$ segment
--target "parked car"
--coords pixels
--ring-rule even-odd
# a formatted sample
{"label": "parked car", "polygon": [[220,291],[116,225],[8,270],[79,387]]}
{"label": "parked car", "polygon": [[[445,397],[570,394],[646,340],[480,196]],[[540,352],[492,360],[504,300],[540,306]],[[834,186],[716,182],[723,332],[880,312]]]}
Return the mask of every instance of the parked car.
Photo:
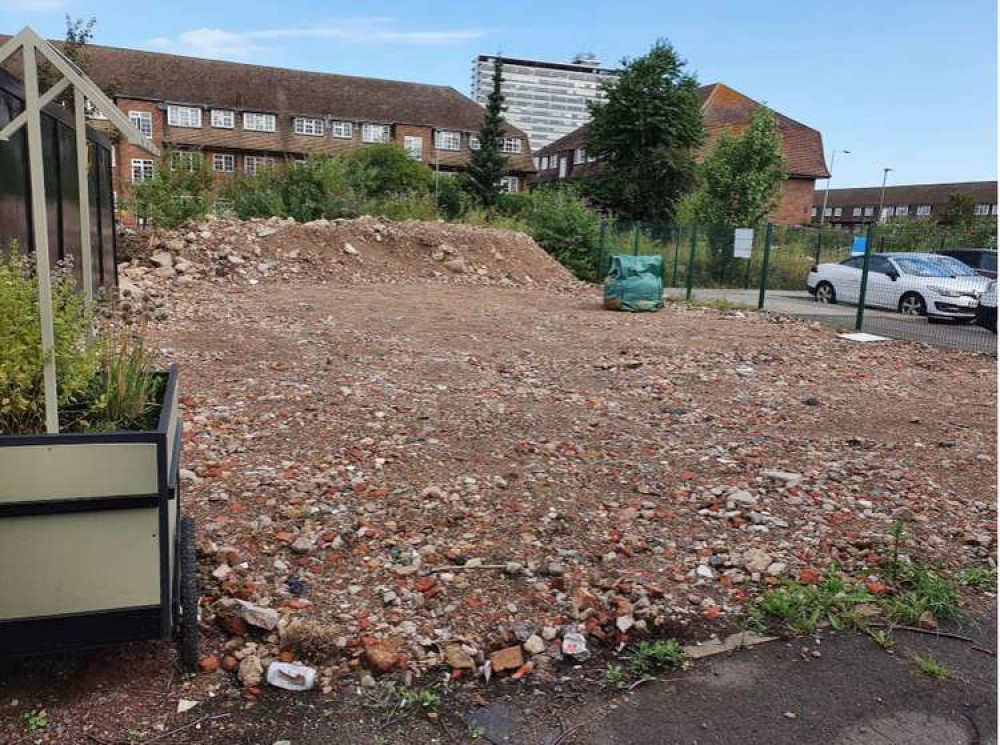
{"label": "parked car", "polygon": [[976,324],[990,331],[995,334],[997,333],[997,281],[992,281],[989,286],[980,299],[976,315]]}
{"label": "parked car", "polygon": [[[936,254],[900,253],[884,253],[870,256],[869,275],[865,301],[866,307],[883,308],[914,316],[926,316],[931,321],[949,319],[969,322],[975,319],[980,296],[985,292],[990,281],[955,259]],[[843,302],[857,303],[859,299],[864,257],[855,256],[837,264],[819,264],[811,269],[807,279],[807,288],[818,302],[829,303]]]}
{"label": "parked car", "polygon": [[942,249],[936,254],[951,257],[960,261],[972,268],[978,275],[997,279],[997,251],[986,249]]}

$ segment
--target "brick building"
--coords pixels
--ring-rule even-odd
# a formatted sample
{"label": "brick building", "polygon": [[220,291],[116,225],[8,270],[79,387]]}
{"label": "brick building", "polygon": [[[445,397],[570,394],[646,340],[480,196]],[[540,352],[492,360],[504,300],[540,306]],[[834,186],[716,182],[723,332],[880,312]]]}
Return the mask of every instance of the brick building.
{"label": "brick building", "polygon": [[[786,224],[800,224],[809,222],[813,205],[815,181],[829,176],[825,163],[821,133],[775,111],[783,138],[782,147],[788,175],[782,187],[781,200],[771,216],[774,222]],[[724,130],[737,134],[747,126],[754,111],[761,104],[723,84],[716,83],[700,87],[698,91],[706,134],[706,140],[699,157],[710,152],[716,140]],[[536,152],[537,175],[533,179],[533,183],[546,183],[554,181],[592,176],[600,171],[602,165],[586,153],[586,125]]]}
{"label": "brick building", "polygon": [[[974,214],[982,218],[995,219],[998,213],[997,181],[969,182],[887,186],[883,192],[880,186],[868,187],[831,189],[827,200],[824,222],[828,224],[854,227],[875,221],[877,214],[880,222],[892,219],[925,219],[937,221],[942,217],[949,198],[954,193],[967,194],[974,202]],[[814,195],[812,218],[817,221],[824,202],[825,190],[817,190]]]}
{"label": "brick building", "polygon": [[[175,169],[200,158],[218,182],[283,162],[302,159],[312,153],[338,154],[372,143],[395,142],[434,171],[450,176],[467,165],[485,109],[451,87],[250,65],[96,45],[87,47],[86,72],[159,148],[170,151]],[[161,164],[125,142],[114,147],[114,176],[119,199],[126,197],[130,183],[150,177]],[[508,156],[510,172],[504,183],[510,191],[522,191],[534,169],[529,140],[522,131],[508,124],[503,147]],[[102,118],[95,110],[93,120]]]}

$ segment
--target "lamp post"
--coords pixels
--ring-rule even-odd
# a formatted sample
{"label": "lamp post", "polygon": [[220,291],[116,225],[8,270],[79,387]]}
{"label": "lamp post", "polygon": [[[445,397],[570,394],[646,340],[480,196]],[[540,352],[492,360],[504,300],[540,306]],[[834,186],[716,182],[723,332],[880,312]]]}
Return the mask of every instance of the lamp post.
{"label": "lamp post", "polygon": [[819,223],[821,227],[824,223],[833,171],[836,155],[839,152],[845,154],[850,154],[852,151],[842,150],[833,150],[831,157],[830,170],[827,182],[827,186],[824,194],[824,198]]}
{"label": "lamp post", "polygon": [[888,173],[894,169],[887,167],[883,169],[883,180],[881,188],[878,213],[876,217],[877,222],[882,222],[883,217],[884,195]]}

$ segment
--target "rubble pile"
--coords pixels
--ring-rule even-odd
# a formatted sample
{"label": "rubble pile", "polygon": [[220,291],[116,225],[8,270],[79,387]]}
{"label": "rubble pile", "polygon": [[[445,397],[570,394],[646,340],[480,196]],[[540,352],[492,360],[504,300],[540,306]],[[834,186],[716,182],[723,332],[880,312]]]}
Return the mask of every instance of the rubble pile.
{"label": "rubble pile", "polygon": [[271,218],[245,221],[215,215],[172,231],[129,232],[122,237],[122,254],[130,259],[118,265],[120,299],[125,311],[144,312],[162,321],[169,315],[170,296],[182,286],[195,282],[250,287],[262,282],[307,279],[353,284],[394,284],[418,282],[504,286],[543,286],[548,289],[571,290],[579,286],[570,273],[526,235],[479,226],[439,222],[397,221],[367,216],[355,219],[319,220],[300,224],[291,219]]}

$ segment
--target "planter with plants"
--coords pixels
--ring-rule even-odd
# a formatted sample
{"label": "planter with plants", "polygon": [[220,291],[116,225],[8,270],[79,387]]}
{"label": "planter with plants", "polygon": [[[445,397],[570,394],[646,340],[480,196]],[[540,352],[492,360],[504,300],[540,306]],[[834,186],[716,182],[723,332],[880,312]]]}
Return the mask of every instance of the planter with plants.
{"label": "planter with plants", "polygon": [[146,346],[144,325],[113,318],[96,319],[68,271],[57,271],[52,278],[52,309],[59,420],[58,432],[46,432],[38,282],[16,250],[0,252],[0,587],[0,654],[25,654],[179,636],[184,664],[197,663],[197,588],[192,521],[181,517],[178,473],[181,444],[177,368],[156,370],[156,354]]}

